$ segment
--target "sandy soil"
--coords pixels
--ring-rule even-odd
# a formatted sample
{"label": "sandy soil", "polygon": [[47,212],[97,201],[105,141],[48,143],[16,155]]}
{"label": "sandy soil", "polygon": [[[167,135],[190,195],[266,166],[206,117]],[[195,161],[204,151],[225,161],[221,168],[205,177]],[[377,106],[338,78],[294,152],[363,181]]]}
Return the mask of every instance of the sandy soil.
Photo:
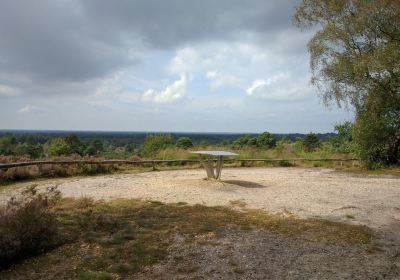
{"label": "sandy soil", "polygon": [[[204,170],[181,170],[150,172],[134,174],[120,174],[50,180],[43,181],[38,183],[41,188],[57,183],[64,196],[79,197],[86,196],[98,199],[129,198],[136,198],[156,200],[164,202],[186,202],[191,204],[220,205],[230,205],[231,201],[241,200],[246,203],[246,207],[264,209],[274,212],[292,213],[301,217],[320,217],[336,220],[364,224],[377,229],[400,226],[400,177],[388,176],[354,175],[346,173],[341,173],[328,169],[278,168],[227,168],[223,170],[222,182],[204,180],[205,174]],[[0,202],[5,200],[12,194],[16,194],[18,188],[30,185],[33,183],[23,183],[13,186],[13,191],[5,190],[0,193]]]}
{"label": "sandy soil", "polygon": [[138,274],[135,279],[238,279],[313,279],[317,280],[326,279],[357,279],[361,280],[372,279],[400,279],[399,257],[392,252],[380,251],[372,252],[364,246],[348,246],[348,244],[326,244],[303,239],[301,241],[263,230],[258,230],[249,232],[228,231],[220,237],[214,236],[202,236],[198,238],[202,245],[185,242],[184,238],[178,238],[169,251],[168,259]]}
{"label": "sandy soil", "polygon": [[[240,268],[234,278],[232,273],[235,269],[225,269],[232,265],[232,261],[224,259],[218,263],[215,258],[207,259],[207,255],[216,256],[215,250],[224,251],[225,246],[198,247],[197,250],[206,250],[199,258],[189,257],[184,259],[194,260],[198,267],[195,272],[200,279],[219,271],[219,276],[213,279],[261,279],[270,274],[271,279],[302,279],[306,274],[312,279],[383,279],[386,271],[389,279],[400,279],[400,177],[388,176],[355,175],[337,172],[329,169],[277,168],[228,168],[223,170],[221,182],[204,180],[205,174],[203,170],[185,170],[163,171],[134,174],[118,174],[42,181],[38,183],[41,189],[57,183],[64,196],[80,197],[86,196],[98,199],[133,198],[156,200],[164,202],[186,202],[191,204],[220,205],[231,205],[233,200],[246,203],[246,207],[264,209],[268,211],[296,215],[300,217],[319,217],[331,220],[366,225],[372,228],[378,234],[378,244],[382,251],[370,257],[366,252],[365,248],[331,247],[321,244],[304,242],[300,244],[289,240],[284,241],[278,236],[271,236],[267,233],[257,234],[245,242],[246,236],[226,235],[226,240],[216,240],[232,248],[229,259],[234,258]],[[166,262],[144,274],[144,278],[165,278],[155,276],[168,272],[179,274],[174,263]],[[8,188],[0,194],[0,203],[19,192],[22,188],[33,183],[23,183]],[[192,255],[194,250],[178,246],[180,251],[172,254]],[[275,251],[276,259],[270,259]],[[283,269],[282,265],[292,267]],[[214,272],[208,270],[215,266]],[[182,279],[198,279],[188,277]]]}

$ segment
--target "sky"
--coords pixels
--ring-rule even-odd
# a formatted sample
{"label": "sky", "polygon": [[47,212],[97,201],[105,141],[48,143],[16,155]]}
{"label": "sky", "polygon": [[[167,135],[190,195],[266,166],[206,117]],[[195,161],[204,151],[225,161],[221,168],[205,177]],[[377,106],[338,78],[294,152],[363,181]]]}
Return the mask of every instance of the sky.
{"label": "sky", "polygon": [[352,114],[334,106],[326,107],[310,82],[309,56],[306,45],[316,30],[302,31],[292,24],[291,18],[299,1],[291,0],[201,0],[34,0],[0,0],[0,129],[25,129],[199,132],[261,132],[286,133],[331,132],[334,124],[352,118]]}

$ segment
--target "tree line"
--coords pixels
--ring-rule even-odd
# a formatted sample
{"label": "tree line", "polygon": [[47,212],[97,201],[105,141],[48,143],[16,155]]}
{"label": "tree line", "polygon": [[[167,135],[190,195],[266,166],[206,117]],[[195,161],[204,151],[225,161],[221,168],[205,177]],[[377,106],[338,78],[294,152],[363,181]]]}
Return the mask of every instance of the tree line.
{"label": "tree line", "polygon": [[[151,158],[156,156],[161,151],[168,148],[175,148],[185,150],[197,148],[206,148],[212,146],[215,148],[240,150],[241,149],[256,149],[260,150],[277,149],[283,149],[284,145],[292,144],[298,149],[310,152],[315,150],[321,147],[323,142],[319,139],[318,134],[310,133],[302,137],[298,137],[293,141],[287,138],[279,138],[268,132],[264,132],[260,134],[250,134],[239,137],[235,139],[223,139],[217,143],[211,144],[204,141],[195,141],[189,137],[183,136],[176,139],[170,134],[166,133],[152,134],[147,135],[142,144],[133,142],[129,142],[122,145],[117,141],[98,139],[85,140],[74,134],[71,134],[60,137],[51,138],[44,142],[42,137],[25,138],[25,141],[18,141],[14,135],[8,134],[0,137],[0,155],[7,156],[27,156],[33,159],[58,156],[69,156],[73,155],[86,156],[96,156],[115,159],[120,158],[127,158],[131,156],[137,156],[147,158]],[[336,126],[337,133],[326,141],[331,146],[337,151],[342,152],[352,152],[350,144],[352,140],[351,131],[349,127],[352,123],[347,123]]]}

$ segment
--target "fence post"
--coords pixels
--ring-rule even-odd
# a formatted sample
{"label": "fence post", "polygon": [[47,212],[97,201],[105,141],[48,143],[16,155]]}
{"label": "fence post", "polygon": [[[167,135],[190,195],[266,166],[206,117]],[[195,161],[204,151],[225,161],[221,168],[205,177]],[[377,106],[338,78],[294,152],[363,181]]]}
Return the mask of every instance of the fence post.
{"label": "fence post", "polygon": [[155,171],[156,171],[155,161],[153,159],[152,164],[152,170]]}

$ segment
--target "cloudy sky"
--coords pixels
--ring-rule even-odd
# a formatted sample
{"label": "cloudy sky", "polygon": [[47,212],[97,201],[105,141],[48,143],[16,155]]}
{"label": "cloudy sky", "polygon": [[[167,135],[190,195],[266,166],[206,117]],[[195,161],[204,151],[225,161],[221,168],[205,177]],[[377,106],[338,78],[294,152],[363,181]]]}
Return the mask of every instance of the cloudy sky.
{"label": "cloudy sky", "polygon": [[300,132],[323,132],[332,131],[333,124],[352,117],[339,108],[325,108],[315,89],[310,86],[309,59],[306,46],[313,32],[302,32],[292,25],[291,18],[298,1],[292,0],[122,0],[0,0],[0,129],[55,129],[78,130],[239,132],[260,132],[265,130],[277,133]]}

